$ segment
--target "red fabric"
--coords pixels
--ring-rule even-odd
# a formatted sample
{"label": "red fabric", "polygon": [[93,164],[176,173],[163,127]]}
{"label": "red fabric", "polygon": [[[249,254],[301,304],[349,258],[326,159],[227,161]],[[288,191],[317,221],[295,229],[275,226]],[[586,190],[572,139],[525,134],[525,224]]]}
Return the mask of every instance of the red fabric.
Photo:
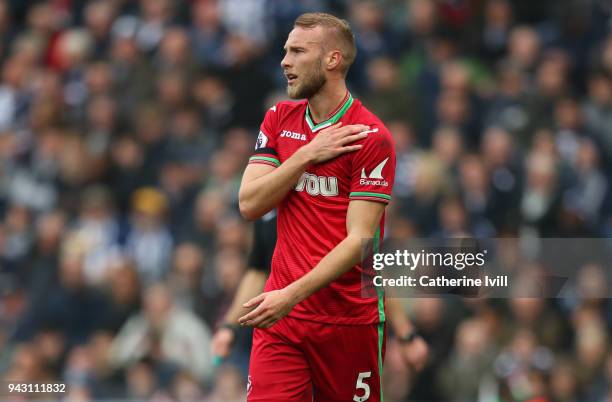
{"label": "red fabric", "polygon": [[[365,124],[378,131],[369,134],[367,138],[356,143],[363,143],[363,148],[358,151],[345,154],[325,163],[309,166],[296,187],[278,207],[278,239],[272,262],[271,274],[266,285],[266,291],[283,288],[306,274],[326,255],[346,237],[346,216],[350,199],[359,199],[387,203],[392,190],[395,171],[395,155],[393,139],[383,123],[357,100],[355,100],[340,120],[345,126],[351,124]],[[350,324],[369,324],[379,322],[378,301],[376,297],[363,298],[361,291],[361,266],[357,265],[338,279],[297,305],[290,313],[292,317],[327,323]],[[314,138],[321,131],[312,132],[305,119],[306,101],[296,102],[281,102],[267,112],[263,123],[255,157],[269,157],[275,155],[281,163]],[[380,227],[380,239],[383,234],[383,217]],[[263,163],[253,157],[250,163]],[[350,193],[362,193],[350,198]],[[383,179],[370,178],[379,176]]]}
{"label": "red fabric", "polygon": [[447,1],[439,3],[439,13],[442,19],[445,23],[454,27],[455,28],[463,28],[470,22],[473,16],[473,10],[474,6],[470,0],[448,0]]}
{"label": "red fabric", "polygon": [[46,52],[44,58],[45,64],[51,68],[51,69],[59,71],[63,69],[66,63],[62,56],[61,56],[58,44],[59,44],[60,33],[57,32],[52,34],[49,40]]}
{"label": "red fabric", "polygon": [[[365,387],[369,388],[369,397],[366,402],[380,402],[380,371],[378,355],[378,325],[334,325],[294,319],[287,316],[269,329],[255,329],[249,371],[248,402],[312,402],[353,401],[354,396],[363,397],[366,391]],[[361,385],[358,390],[357,384],[361,372]],[[384,360],[384,342],[381,354]]]}

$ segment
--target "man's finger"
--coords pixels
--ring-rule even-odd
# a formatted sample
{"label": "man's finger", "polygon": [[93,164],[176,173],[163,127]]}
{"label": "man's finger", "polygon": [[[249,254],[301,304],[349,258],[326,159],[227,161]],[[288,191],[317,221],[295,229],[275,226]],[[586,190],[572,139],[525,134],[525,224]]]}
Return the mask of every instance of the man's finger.
{"label": "man's finger", "polygon": [[261,314],[263,309],[259,305],[257,308],[245,315],[240,318],[239,318],[238,322],[242,325],[244,325],[247,321],[251,321],[257,317]]}
{"label": "man's finger", "polygon": [[356,151],[362,148],[364,146],[360,144],[361,145],[352,145],[346,146],[339,148],[339,154]]}
{"label": "man's finger", "polygon": [[252,307],[261,303],[265,298],[265,293],[263,293],[255,297],[243,304],[243,307],[248,308]]}
{"label": "man's finger", "polygon": [[263,313],[253,319],[249,321],[248,321],[246,325],[257,328],[261,327],[261,324],[269,320],[270,317],[269,317],[267,313]]}
{"label": "man's finger", "polygon": [[352,125],[348,126],[345,126],[338,129],[333,133],[333,135],[339,137],[343,137],[361,132],[363,132],[369,130],[369,126],[359,125]]}
{"label": "man's finger", "polygon": [[362,132],[360,133],[351,135],[343,138],[340,143],[343,145],[362,139],[366,138],[368,135],[368,133]]}
{"label": "man's finger", "polygon": [[325,133],[330,131],[341,127],[342,126],[342,122],[337,122],[337,123],[326,128],[320,131],[320,133]]}
{"label": "man's finger", "polygon": [[346,136],[357,133],[368,131],[370,130],[370,127],[365,125],[351,125],[349,126],[345,126],[338,130],[337,134],[340,136]]}

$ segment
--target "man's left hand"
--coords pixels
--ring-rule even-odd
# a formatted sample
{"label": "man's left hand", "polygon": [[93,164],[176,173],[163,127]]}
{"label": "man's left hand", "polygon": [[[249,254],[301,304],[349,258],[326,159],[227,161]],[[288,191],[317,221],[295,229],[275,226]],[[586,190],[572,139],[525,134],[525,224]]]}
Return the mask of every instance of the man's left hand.
{"label": "man's left hand", "polygon": [[260,328],[269,328],[279,320],[288,314],[294,306],[293,298],[288,293],[286,289],[282,289],[263,293],[250,300],[242,306],[246,308],[251,308],[255,307],[255,309],[240,318],[238,322],[242,325]]}

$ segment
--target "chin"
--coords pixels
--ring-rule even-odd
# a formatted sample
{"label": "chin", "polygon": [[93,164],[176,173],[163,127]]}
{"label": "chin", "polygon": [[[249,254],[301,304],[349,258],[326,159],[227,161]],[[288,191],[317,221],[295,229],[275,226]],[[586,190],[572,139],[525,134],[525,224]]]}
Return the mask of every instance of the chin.
{"label": "chin", "polygon": [[287,93],[290,99],[302,99],[303,97],[301,91],[300,92],[298,88],[288,86],[287,89]]}

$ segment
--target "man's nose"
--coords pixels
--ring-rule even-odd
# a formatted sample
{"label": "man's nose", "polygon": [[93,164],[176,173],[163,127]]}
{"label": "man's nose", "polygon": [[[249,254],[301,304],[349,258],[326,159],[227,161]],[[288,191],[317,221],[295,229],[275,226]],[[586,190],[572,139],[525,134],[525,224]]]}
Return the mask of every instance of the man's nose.
{"label": "man's nose", "polygon": [[281,67],[284,69],[290,66],[290,65],[287,53],[283,58],[280,63]]}

